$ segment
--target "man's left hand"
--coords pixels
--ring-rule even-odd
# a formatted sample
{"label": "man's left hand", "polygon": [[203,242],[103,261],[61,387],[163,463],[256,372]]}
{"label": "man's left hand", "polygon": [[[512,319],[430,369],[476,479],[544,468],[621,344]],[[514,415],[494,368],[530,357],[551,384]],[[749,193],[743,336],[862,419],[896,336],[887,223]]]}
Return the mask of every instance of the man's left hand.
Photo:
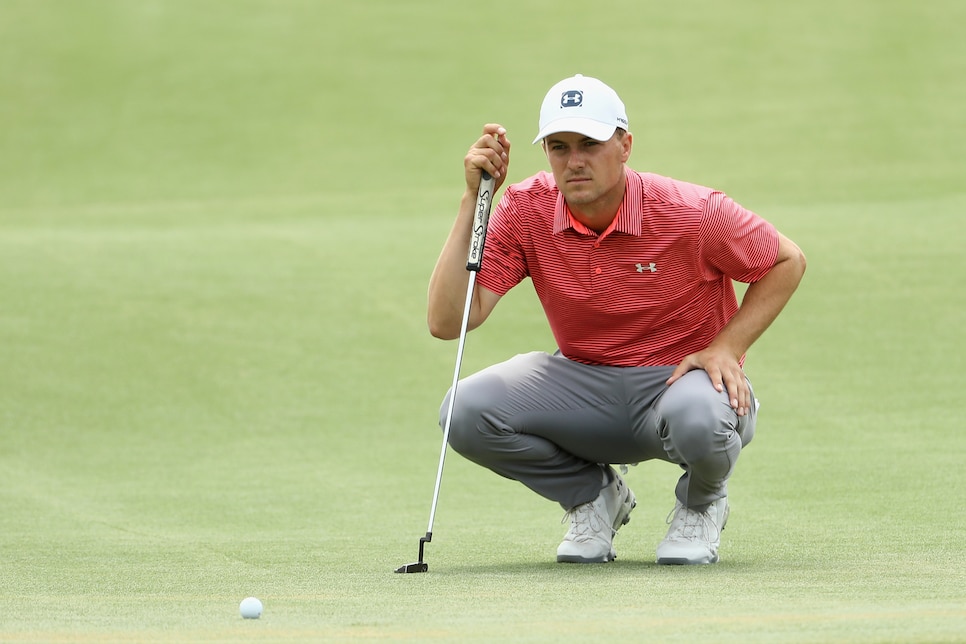
{"label": "man's left hand", "polygon": [[669,386],[689,371],[700,369],[706,371],[714,387],[720,392],[727,391],[731,406],[736,412],[738,416],[744,416],[749,412],[752,402],[752,394],[739,361],[726,351],[719,351],[709,348],[703,351],[686,356],[665,383]]}

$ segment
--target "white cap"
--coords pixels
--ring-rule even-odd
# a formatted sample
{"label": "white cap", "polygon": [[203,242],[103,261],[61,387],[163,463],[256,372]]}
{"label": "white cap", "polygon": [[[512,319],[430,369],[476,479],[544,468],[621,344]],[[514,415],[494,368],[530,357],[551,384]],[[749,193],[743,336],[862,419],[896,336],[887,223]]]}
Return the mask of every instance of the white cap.
{"label": "white cap", "polygon": [[562,132],[575,132],[600,141],[610,140],[617,128],[628,129],[628,122],[624,104],[614,90],[599,80],[579,74],[559,82],[548,91],[542,103],[539,122],[539,133],[532,143],[537,143],[549,135]]}

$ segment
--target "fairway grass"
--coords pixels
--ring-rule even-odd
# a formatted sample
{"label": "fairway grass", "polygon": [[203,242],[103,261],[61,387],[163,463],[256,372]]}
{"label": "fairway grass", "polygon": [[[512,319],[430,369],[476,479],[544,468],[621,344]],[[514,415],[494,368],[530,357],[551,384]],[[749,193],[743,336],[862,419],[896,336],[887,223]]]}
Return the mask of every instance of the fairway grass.
{"label": "fairway grass", "polygon": [[[539,1],[493,3],[492,50],[475,62],[464,47],[479,41],[480,15],[462,6],[426,2],[162,2],[10,0],[0,10],[0,438],[0,642],[592,641],[818,643],[966,642],[966,517],[957,504],[966,485],[963,380],[966,319],[963,132],[963,3],[871,0],[780,5],[700,2],[671,7],[619,0],[609,12],[576,20],[587,8],[563,1],[553,17]],[[542,92],[558,79],[577,72],[600,75],[622,92],[636,136],[632,166],[718,187],[771,220],[809,255],[809,272],[785,313],[752,349],[745,364],[762,404],[758,429],[730,484],[731,513],[718,565],[662,568],[653,563],[680,470],[665,463],[642,463],[626,476],[640,503],[615,540],[619,559],[608,565],[558,565],[553,554],[565,530],[560,507],[449,453],[425,575],[396,575],[393,569],[414,560],[429,514],[440,444],[437,409],[452,377],[456,345],[431,339],[425,325],[426,282],[461,195],[462,156],[483,122],[501,120],[514,140],[512,180],[544,167],[539,149],[528,146]],[[464,374],[524,351],[555,348],[530,284],[524,283],[467,339]],[[241,620],[237,604],[248,595],[264,601],[261,620]],[[610,51],[592,34],[613,33]]]}
{"label": "fairway grass", "polygon": [[[966,526],[961,514],[943,512],[936,498],[963,486],[963,436],[951,431],[956,418],[952,371],[962,366],[935,345],[901,349],[927,320],[936,339],[955,337],[963,314],[935,305],[931,290],[899,293],[877,275],[889,264],[873,254],[854,264],[863,308],[844,303],[832,284],[844,277],[817,261],[789,316],[764,338],[748,364],[763,402],[759,433],[732,481],[733,517],[723,537],[721,564],[696,569],[653,565],[677,472],[667,464],[643,464],[627,474],[641,502],[616,540],[620,559],[606,566],[557,565],[552,553],[564,530],[559,509],[451,454],[447,466],[427,575],[394,575],[391,570],[414,559],[428,512],[439,442],[435,408],[451,371],[454,345],[425,339],[417,297],[423,278],[401,266],[393,289],[373,266],[348,283],[335,277],[354,251],[344,240],[360,237],[374,222],[388,234],[370,248],[388,257],[401,240],[418,248],[423,232],[388,217],[324,225],[303,215],[313,204],[274,208],[270,224],[257,217],[265,206],[232,205],[234,224],[158,210],[122,220],[75,213],[58,228],[9,220],[2,239],[2,271],[20,276],[6,285],[23,316],[5,315],[4,429],[1,535],[3,641],[214,641],[469,640],[555,641],[570,634],[580,639],[647,634],[656,641],[686,641],[702,635],[721,641],[959,641],[965,625],[962,547]],[[528,297],[507,300],[504,314],[469,338],[467,363],[486,362],[518,350],[506,331],[534,316]],[[925,229],[945,226],[966,201],[902,204]],[[841,220],[837,206],[783,211],[813,228],[812,240]],[[956,255],[954,236],[904,256],[914,266]],[[262,598],[266,614],[256,622],[239,620],[236,604],[248,594]],[[929,367],[897,391],[891,373],[908,359]],[[870,357],[881,346],[894,346],[894,356]],[[528,342],[547,342],[545,331],[532,330]]]}

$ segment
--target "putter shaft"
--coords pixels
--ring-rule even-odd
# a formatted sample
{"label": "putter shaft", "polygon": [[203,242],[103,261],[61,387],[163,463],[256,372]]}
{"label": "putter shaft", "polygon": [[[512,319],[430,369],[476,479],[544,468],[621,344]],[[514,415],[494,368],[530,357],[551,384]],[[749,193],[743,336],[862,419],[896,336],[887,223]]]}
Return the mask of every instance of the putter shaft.
{"label": "putter shaft", "polygon": [[458,384],[477,274],[481,266],[486,233],[495,185],[495,179],[484,171],[481,177],[466,268],[469,274],[457,350],[456,362],[443,431],[443,436],[429,519],[425,536],[420,538],[418,561],[398,567],[394,572],[401,573],[426,572],[429,565],[423,562],[425,544],[431,542],[452,419],[455,406]]}

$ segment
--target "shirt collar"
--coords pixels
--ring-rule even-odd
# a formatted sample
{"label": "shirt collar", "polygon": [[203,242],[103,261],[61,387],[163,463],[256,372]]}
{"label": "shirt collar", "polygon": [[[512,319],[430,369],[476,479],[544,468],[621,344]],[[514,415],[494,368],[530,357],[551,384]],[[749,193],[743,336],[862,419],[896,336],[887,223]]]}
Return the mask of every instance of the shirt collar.
{"label": "shirt collar", "polygon": [[[625,166],[626,185],[624,197],[614,221],[601,236],[605,236],[615,231],[637,236],[642,235],[642,207],[643,181],[640,175]],[[565,202],[563,194],[558,190],[555,208],[553,234],[560,234],[569,228],[583,234],[595,234],[573,218]]]}

